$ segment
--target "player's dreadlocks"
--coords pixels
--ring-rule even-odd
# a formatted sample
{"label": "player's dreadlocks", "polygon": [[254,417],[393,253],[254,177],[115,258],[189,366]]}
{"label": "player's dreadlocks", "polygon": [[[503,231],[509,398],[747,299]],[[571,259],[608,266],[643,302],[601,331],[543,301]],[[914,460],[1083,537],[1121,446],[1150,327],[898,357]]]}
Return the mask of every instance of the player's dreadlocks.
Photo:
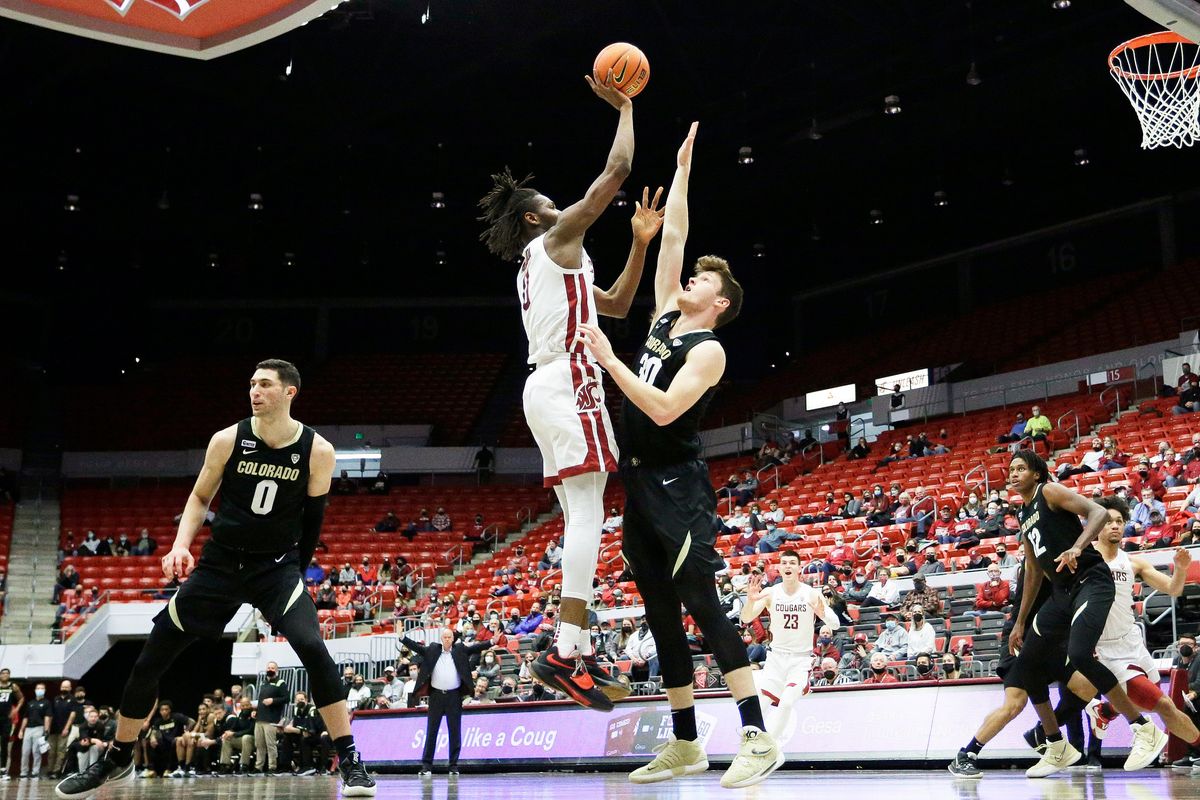
{"label": "player's dreadlocks", "polygon": [[534,208],[533,201],[539,192],[527,186],[534,176],[530,173],[518,182],[506,166],[503,173],[492,174],[493,188],[477,203],[484,213],[478,219],[487,223],[489,227],[479,236],[491,253],[507,260],[515,259],[521,252],[524,245],[522,223],[521,219],[524,213]]}

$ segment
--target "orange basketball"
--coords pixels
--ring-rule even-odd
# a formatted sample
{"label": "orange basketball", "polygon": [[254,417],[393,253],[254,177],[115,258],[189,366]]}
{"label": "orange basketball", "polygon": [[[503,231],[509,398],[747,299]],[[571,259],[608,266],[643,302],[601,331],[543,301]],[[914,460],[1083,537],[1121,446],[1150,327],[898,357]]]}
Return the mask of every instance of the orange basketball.
{"label": "orange basketball", "polygon": [[637,46],[627,43],[619,42],[606,46],[596,57],[593,69],[593,78],[599,83],[603,83],[609,70],[613,73],[613,85],[628,97],[632,98],[641,92],[648,82],[650,71],[649,63],[644,53]]}

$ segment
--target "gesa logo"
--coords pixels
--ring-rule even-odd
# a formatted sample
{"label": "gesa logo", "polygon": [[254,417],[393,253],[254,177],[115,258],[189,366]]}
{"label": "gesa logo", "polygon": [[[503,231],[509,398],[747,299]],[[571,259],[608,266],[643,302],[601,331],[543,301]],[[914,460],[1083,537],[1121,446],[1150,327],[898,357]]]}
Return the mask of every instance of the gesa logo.
{"label": "gesa logo", "polygon": [[[192,11],[208,2],[208,0],[142,0],[146,3],[149,3],[170,13],[181,21],[187,17]],[[137,0],[103,0],[123,17],[124,17]]]}

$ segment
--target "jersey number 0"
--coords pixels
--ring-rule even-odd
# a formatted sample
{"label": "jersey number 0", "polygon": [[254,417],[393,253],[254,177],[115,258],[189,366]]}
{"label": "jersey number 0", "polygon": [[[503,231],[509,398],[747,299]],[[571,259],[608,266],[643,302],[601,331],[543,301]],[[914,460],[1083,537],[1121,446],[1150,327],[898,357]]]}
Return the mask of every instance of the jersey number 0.
{"label": "jersey number 0", "polygon": [[264,515],[268,514],[272,511],[278,490],[278,485],[276,481],[267,479],[261,481],[256,485],[252,499],[251,505],[251,509],[255,514]]}

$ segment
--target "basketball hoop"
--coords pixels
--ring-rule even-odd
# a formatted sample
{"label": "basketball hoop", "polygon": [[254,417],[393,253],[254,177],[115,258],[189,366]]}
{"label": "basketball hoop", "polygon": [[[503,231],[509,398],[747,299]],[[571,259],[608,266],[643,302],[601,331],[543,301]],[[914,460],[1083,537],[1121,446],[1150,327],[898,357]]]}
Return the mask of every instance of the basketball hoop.
{"label": "basketball hoop", "polygon": [[1200,138],[1200,46],[1174,32],[1164,31],[1131,39],[1117,46],[1109,55],[1110,72],[1129,100],[1139,118],[1143,132],[1142,149],[1151,149],[1162,146],[1189,147]]}

